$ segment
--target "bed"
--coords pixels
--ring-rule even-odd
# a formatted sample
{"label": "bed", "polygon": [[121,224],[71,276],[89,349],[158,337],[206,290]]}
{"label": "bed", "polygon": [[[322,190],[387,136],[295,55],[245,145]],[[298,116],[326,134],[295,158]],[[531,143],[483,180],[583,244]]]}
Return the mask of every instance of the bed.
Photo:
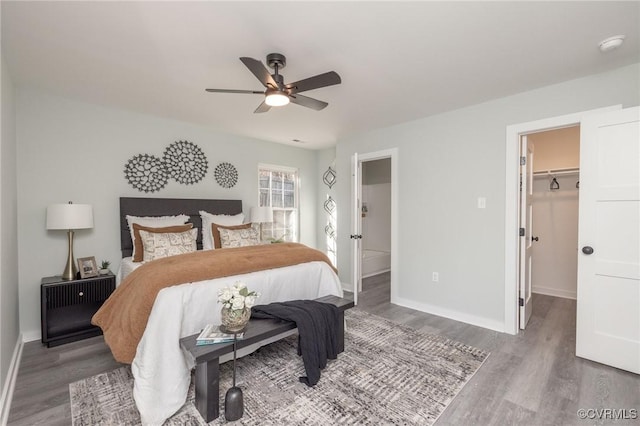
{"label": "bed", "polygon": [[[311,261],[294,265],[168,286],[158,291],[153,301],[142,335],[137,344],[131,366],[134,379],[134,398],[144,424],[161,424],[184,404],[191,378],[190,371],[194,366],[194,361],[190,354],[183,352],[179,345],[179,338],[198,333],[207,323],[220,323],[220,306],[217,302],[218,289],[230,286],[238,280],[245,282],[249,288],[262,293],[257,303],[264,304],[273,302],[300,299],[314,299],[328,295],[343,296],[340,282],[333,268],[323,261]],[[130,257],[133,246],[125,215],[144,216],[163,216],[181,213],[188,215],[195,227],[201,228],[200,209],[215,214],[233,215],[242,212],[242,201],[235,200],[165,199],[155,198],[120,198],[121,227],[121,243],[123,258]],[[184,260],[185,264],[192,265],[196,258],[204,258],[212,253],[201,252],[148,262],[122,281],[112,297],[116,301],[119,293],[132,288],[132,282],[152,276],[151,270],[157,271],[160,263],[176,264]],[[233,258],[235,249],[215,249],[216,256],[222,256],[226,259]],[[121,323],[134,314],[130,306],[118,313],[118,319]],[[112,333],[105,328],[105,339],[118,359],[114,350]],[[276,245],[254,247],[255,250],[281,250]],[[197,247],[202,249],[202,235],[198,232]],[[115,301],[107,308],[113,311]],[[253,351],[258,347],[254,347],[245,353]],[[135,303],[129,299],[128,304]]]}

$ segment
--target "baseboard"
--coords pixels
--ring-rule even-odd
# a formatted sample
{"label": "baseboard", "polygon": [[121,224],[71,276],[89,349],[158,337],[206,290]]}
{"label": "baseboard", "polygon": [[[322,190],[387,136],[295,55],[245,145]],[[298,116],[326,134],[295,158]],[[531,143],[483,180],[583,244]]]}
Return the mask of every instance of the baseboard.
{"label": "baseboard", "polygon": [[536,286],[531,288],[533,293],[546,295],[551,296],[564,298],[576,300],[577,298],[577,293],[569,291],[556,289],[555,288],[541,287]]}
{"label": "baseboard", "polygon": [[386,268],[388,269],[379,270],[362,276],[362,279],[368,278],[374,276],[389,272],[391,271],[391,268]]}
{"label": "baseboard", "polygon": [[27,343],[33,341],[37,341],[41,340],[41,332],[39,331],[28,331],[22,333],[22,339],[23,343]]}
{"label": "baseboard", "polygon": [[0,425],[5,426],[7,425],[9,413],[16,381],[20,364],[23,347],[23,337],[21,333],[18,337],[11,361],[6,379],[2,389],[2,394],[0,398]]}
{"label": "baseboard", "polygon": [[395,304],[427,313],[443,317],[488,329],[505,333],[505,324],[502,322],[486,318],[468,314],[444,308],[397,297],[392,297],[391,303]]}

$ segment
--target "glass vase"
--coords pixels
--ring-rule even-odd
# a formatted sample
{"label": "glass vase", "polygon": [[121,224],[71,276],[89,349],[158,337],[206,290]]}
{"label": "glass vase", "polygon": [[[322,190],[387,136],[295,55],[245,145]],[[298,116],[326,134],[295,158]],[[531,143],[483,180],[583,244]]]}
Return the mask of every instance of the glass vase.
{"label": "glass vase", "polygon": [[239,309],[235,310],[230,308],[223,307],[221,311],[221,323],[225,330],[225,331],[233,333],[239,332],[245,327],[249,320],[251,315],[251,311],[250,308]]}

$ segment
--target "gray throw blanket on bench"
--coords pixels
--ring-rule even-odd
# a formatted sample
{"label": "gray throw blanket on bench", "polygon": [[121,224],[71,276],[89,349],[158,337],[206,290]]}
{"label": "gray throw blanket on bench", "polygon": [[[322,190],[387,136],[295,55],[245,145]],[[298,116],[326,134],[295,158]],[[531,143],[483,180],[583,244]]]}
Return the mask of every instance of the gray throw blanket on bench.
{"label": "gray throw blanket on bench", "polygon": [[298,329],[299,338],[298,343],[298,355],[302,355],[304,365],[307,376],[298,379],[309,386],[314,386],[320,380],[320,370],[325,368],[328,359],[336,359],[338,352],[337,332],[339,325],[339,310],[334,304],[318,302],[313,300],[297,300],[263,305],[257,305],[252,308],[251,319],[280,319],[295,322]]}

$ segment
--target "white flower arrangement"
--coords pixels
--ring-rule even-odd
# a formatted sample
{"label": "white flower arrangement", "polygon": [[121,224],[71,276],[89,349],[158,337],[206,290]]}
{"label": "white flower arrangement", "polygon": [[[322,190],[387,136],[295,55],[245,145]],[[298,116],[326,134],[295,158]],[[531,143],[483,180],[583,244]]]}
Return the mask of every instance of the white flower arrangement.
{"label": "white flower arrangement", "polygon": [[255,291],[249,291],[245,283],[241,281],[236,281],[232,286],[223,288],[218,291],[218,302],[222,304],[224,308],[235,310],[242,310],[245,308],[249,309],[256,304],[255,303],[260,294]]}

